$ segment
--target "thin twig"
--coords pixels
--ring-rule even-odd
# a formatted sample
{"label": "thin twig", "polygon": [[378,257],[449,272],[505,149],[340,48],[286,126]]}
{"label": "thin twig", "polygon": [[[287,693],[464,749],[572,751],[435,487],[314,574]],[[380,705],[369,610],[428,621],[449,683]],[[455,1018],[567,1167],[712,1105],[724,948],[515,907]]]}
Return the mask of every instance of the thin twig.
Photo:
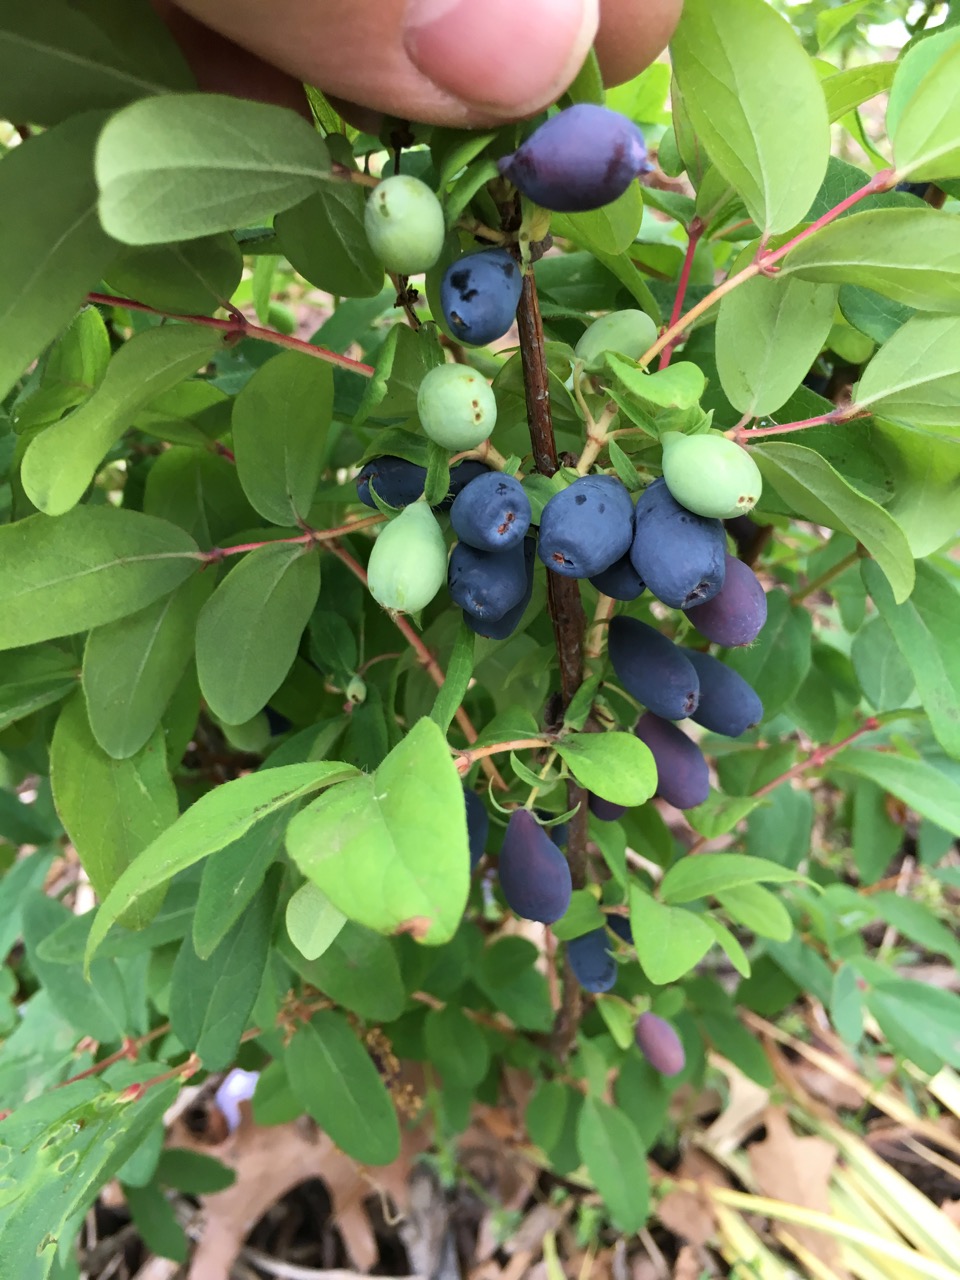
{"label": "thin twig", "polygon": [[[675,326],[681,318],[696,249],[705,231],[705,225],[700,218],[695,216],[688,227],[688,241],[680,275],[669,327]],[[678,337],[665,346],[660,356],[659,369],[664,369],[669,366]]]}

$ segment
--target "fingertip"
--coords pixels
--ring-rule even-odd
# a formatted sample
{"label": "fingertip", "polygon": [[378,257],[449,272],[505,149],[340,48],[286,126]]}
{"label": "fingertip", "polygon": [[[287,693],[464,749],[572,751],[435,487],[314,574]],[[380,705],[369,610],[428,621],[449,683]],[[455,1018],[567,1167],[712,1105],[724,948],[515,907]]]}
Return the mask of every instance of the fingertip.
{"label": "fingertip", "polygon": [[599,0],[489,0],[481,6],[474,0],[408,0],[404,24],[404,46],[413,65],[434,84],[470,107],[506,118],[520,118],[534,113],[556,99],[576,75],[594,40],[599,22]]}

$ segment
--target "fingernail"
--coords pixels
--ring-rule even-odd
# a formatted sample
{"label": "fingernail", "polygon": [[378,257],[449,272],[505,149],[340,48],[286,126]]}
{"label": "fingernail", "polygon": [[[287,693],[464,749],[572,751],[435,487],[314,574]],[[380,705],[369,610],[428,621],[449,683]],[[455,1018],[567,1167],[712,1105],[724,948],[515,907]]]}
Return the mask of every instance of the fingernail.
{"label": "fingernail", "polygon": [[440,88],[467,103],[519,117],[537,110],[557,98],[577,73],[595,37],[599,16],[599,0],[431,0],[409,0],[405,24],[405,46],[412,63]]}

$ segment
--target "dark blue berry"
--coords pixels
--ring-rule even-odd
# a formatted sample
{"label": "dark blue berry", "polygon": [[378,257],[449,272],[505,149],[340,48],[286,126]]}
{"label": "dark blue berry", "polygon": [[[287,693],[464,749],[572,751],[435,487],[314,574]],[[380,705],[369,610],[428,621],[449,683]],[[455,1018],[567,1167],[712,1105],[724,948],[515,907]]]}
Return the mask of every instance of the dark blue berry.
{"label": "dark blue berry", "polygon": [[440,288],[441,307],[448,327],[459,341],[476,346],[484,345],[504,335],[513,323],[522,288],[522,278],[518,263],[506,250],[495,248],[468,255],[451,264],[443,276]]}

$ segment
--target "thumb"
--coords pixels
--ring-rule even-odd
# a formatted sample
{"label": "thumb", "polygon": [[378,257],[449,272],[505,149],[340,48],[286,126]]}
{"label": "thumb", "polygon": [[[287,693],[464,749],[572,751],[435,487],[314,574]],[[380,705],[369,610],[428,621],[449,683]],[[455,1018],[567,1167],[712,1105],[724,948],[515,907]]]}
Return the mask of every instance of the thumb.
{"label": "thumb", "polygon": [[403,29],[404,47],[412,63],[428,80],[479,116],[515,118],[532,115],[556,99],[574,78],[594,42],[599,20],[599,0],[408,0]]}

